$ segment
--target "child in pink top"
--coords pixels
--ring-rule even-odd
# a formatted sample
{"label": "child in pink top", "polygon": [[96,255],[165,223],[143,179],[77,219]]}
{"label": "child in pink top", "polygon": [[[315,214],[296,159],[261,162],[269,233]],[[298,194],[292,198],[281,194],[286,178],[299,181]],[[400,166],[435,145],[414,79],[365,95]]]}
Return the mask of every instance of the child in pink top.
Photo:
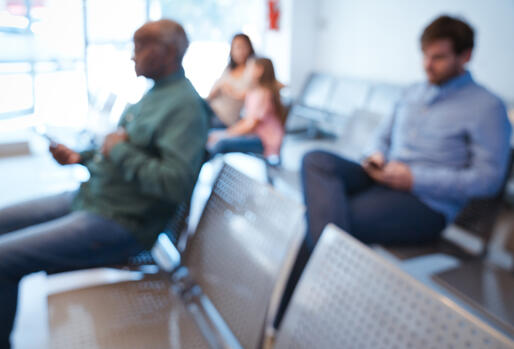
{"label": "child in pink top", "polygon": [[250,67],[252,82],[252,86],[245,98],[245,116],[234,125],[223,131],[213,131],[209,136],[208,148],[211,154],[234,152],[246,152],[261,153],[266,157],[279,156],[284,133],[283,121],[285,116],[280,100],[279,88],[280,84],[276,79],[272,62],[266,58],[259,58],[254,61]]}

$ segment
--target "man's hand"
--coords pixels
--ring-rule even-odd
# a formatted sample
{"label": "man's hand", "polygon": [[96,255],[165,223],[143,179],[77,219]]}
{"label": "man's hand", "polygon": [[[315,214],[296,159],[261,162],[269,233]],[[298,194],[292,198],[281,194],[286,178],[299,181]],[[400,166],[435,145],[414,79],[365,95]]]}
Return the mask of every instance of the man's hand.
{"label": "man's hand", "polygon": [[414,179],[411,171],[408,165],[400,162],[395,161],[391,161],[385,165],[380,174],[376,179],[379,183],[383,184],[397,190],[408,191],[412,189]]}
{"label": "man's hand", "polygon": [[49,150],[54,158],[59,164],[63,165],[76,164],[80,162],[81,158],[80,154],[67,147],[62,144],[58,144],[55,146],[50,146]]}
{"label": "man's hand", "polygon": [[376,152],[364,160],[362,164],[365,170],[368,172],[368,169],[373,170],[373,169],[377,170],[383,168],[386,162],[385,160],[385,156],[380,152]]}
{"label": "man's hand", "polygon": [[128,135],[125,130],[126,129],[120,128],[118,130],[109,134],[105,137],[104,142],[101,149],[102,154],[108,158],[109,154],[114,146],[119,143],[124,142],[128,140]]}
{"label": "man's hand", "polygon": [[392,161],[388,163],[385,162],[385,158],[382,153],[376,153],[365,159],[362,165],[367,174],[374,180],[379,183],[397,190],[408,191],[412,189],[413,183],[413,175],[408,165],[397,161]]}

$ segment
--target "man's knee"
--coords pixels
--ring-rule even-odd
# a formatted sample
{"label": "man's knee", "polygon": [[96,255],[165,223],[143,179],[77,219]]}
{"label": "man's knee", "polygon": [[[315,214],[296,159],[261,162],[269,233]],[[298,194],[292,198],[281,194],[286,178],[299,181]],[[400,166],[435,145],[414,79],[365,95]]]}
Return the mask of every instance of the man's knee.
{"label": "man's knee", "polygon": [[352,168],[359,165],[354,162],[338,155],[325,151],[320,150],[316,150],[307,153],[303,158],[302,163],[302,172],[307,173],[311,171],[317,171],[327,173],[339,172],[343,171],[347,168]]}
{"label": "man's knee", "polygon": [[302,169],[305,171],[309,171],[315,169],[328,169],[336,156],[336,155],[329,153],[325,151],[315,150],[316,151],[311,151],[305,154],[302,160]]}

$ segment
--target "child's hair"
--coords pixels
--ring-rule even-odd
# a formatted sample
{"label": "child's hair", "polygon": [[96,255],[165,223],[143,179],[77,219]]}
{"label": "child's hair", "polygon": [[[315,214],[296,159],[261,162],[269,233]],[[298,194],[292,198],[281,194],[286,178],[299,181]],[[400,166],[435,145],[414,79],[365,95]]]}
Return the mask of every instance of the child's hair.
{"label": "child's hair", "polygon": [[248,58],[254,57],[255,53],[255,52],[251,41],[248,35],[241,33],[237,33],[239,34],[234,35],[231,42],[230,56],[229,59],[228,69],[231,70],[235,69],[237,67],[237,63],[234,60],[232,56],[232,46],[235,40],[239,38],[240,39],[244,40],[248,46],[249,50],[249,53]]}
{"label": "child's hair", "polygon": [[258,80],[258,85],[265,88],[269,89],[272,93],[273,101],[276,111],[281,123],[284,123],[286,117],[285,113],[285,109],[281,102],[279,82],[276,79],[275,73],[272,61],[267,58],[257,58],[253,63],[263,68],[262,74]]}

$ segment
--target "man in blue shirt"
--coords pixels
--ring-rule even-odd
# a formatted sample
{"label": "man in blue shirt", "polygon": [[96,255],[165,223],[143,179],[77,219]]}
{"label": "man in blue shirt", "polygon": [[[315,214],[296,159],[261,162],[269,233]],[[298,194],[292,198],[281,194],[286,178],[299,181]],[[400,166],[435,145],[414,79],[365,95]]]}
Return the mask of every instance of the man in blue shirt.
{"label": "man in blue shirt", "polygon": [[409,87],[398,103],[393,114],[385,120],[367,158],[360,165],[327,152],[315,151],[304,156],[302,172],[304,193],[307,209],[309,238],[315,243],[327,223],[333,222],[365,243],[420,243],[437,238],[445,226],[453,220],[458,212],[471,198],[491,196],[498,192],[506,174],[511,128],[504,105],[500,99],[474,81],[466,66],[471,57],[474,41],[473,29],[466,23],[456,18],[444,16],[438,18],[425,29],[421,37],[424,67],[428,81]]}
{"label": "man in blue shirt", "polygon": [[473,29],[460,19],[443,16],[438,18],[425,29],[421,37],[421,44],[424,58],[423,62],[428,81],[408,87],[392,115],[386,118],[363,163],[359,164],[324,151],[314,151],[305,155],[302,166],[302,180],[307,212],[308,230],[287,286],[277,319],[278,325],[297,281],[313,247],[327,223],[334,223],[365,243],[396,244],[416,244],[436,239],[447,224],[451,222],[470,198],[495,195],[498,191],[504,179],[509,156],[511,127],[502,101],[484,88],[475,83],[465,67],[470,60],[474,43]]}

